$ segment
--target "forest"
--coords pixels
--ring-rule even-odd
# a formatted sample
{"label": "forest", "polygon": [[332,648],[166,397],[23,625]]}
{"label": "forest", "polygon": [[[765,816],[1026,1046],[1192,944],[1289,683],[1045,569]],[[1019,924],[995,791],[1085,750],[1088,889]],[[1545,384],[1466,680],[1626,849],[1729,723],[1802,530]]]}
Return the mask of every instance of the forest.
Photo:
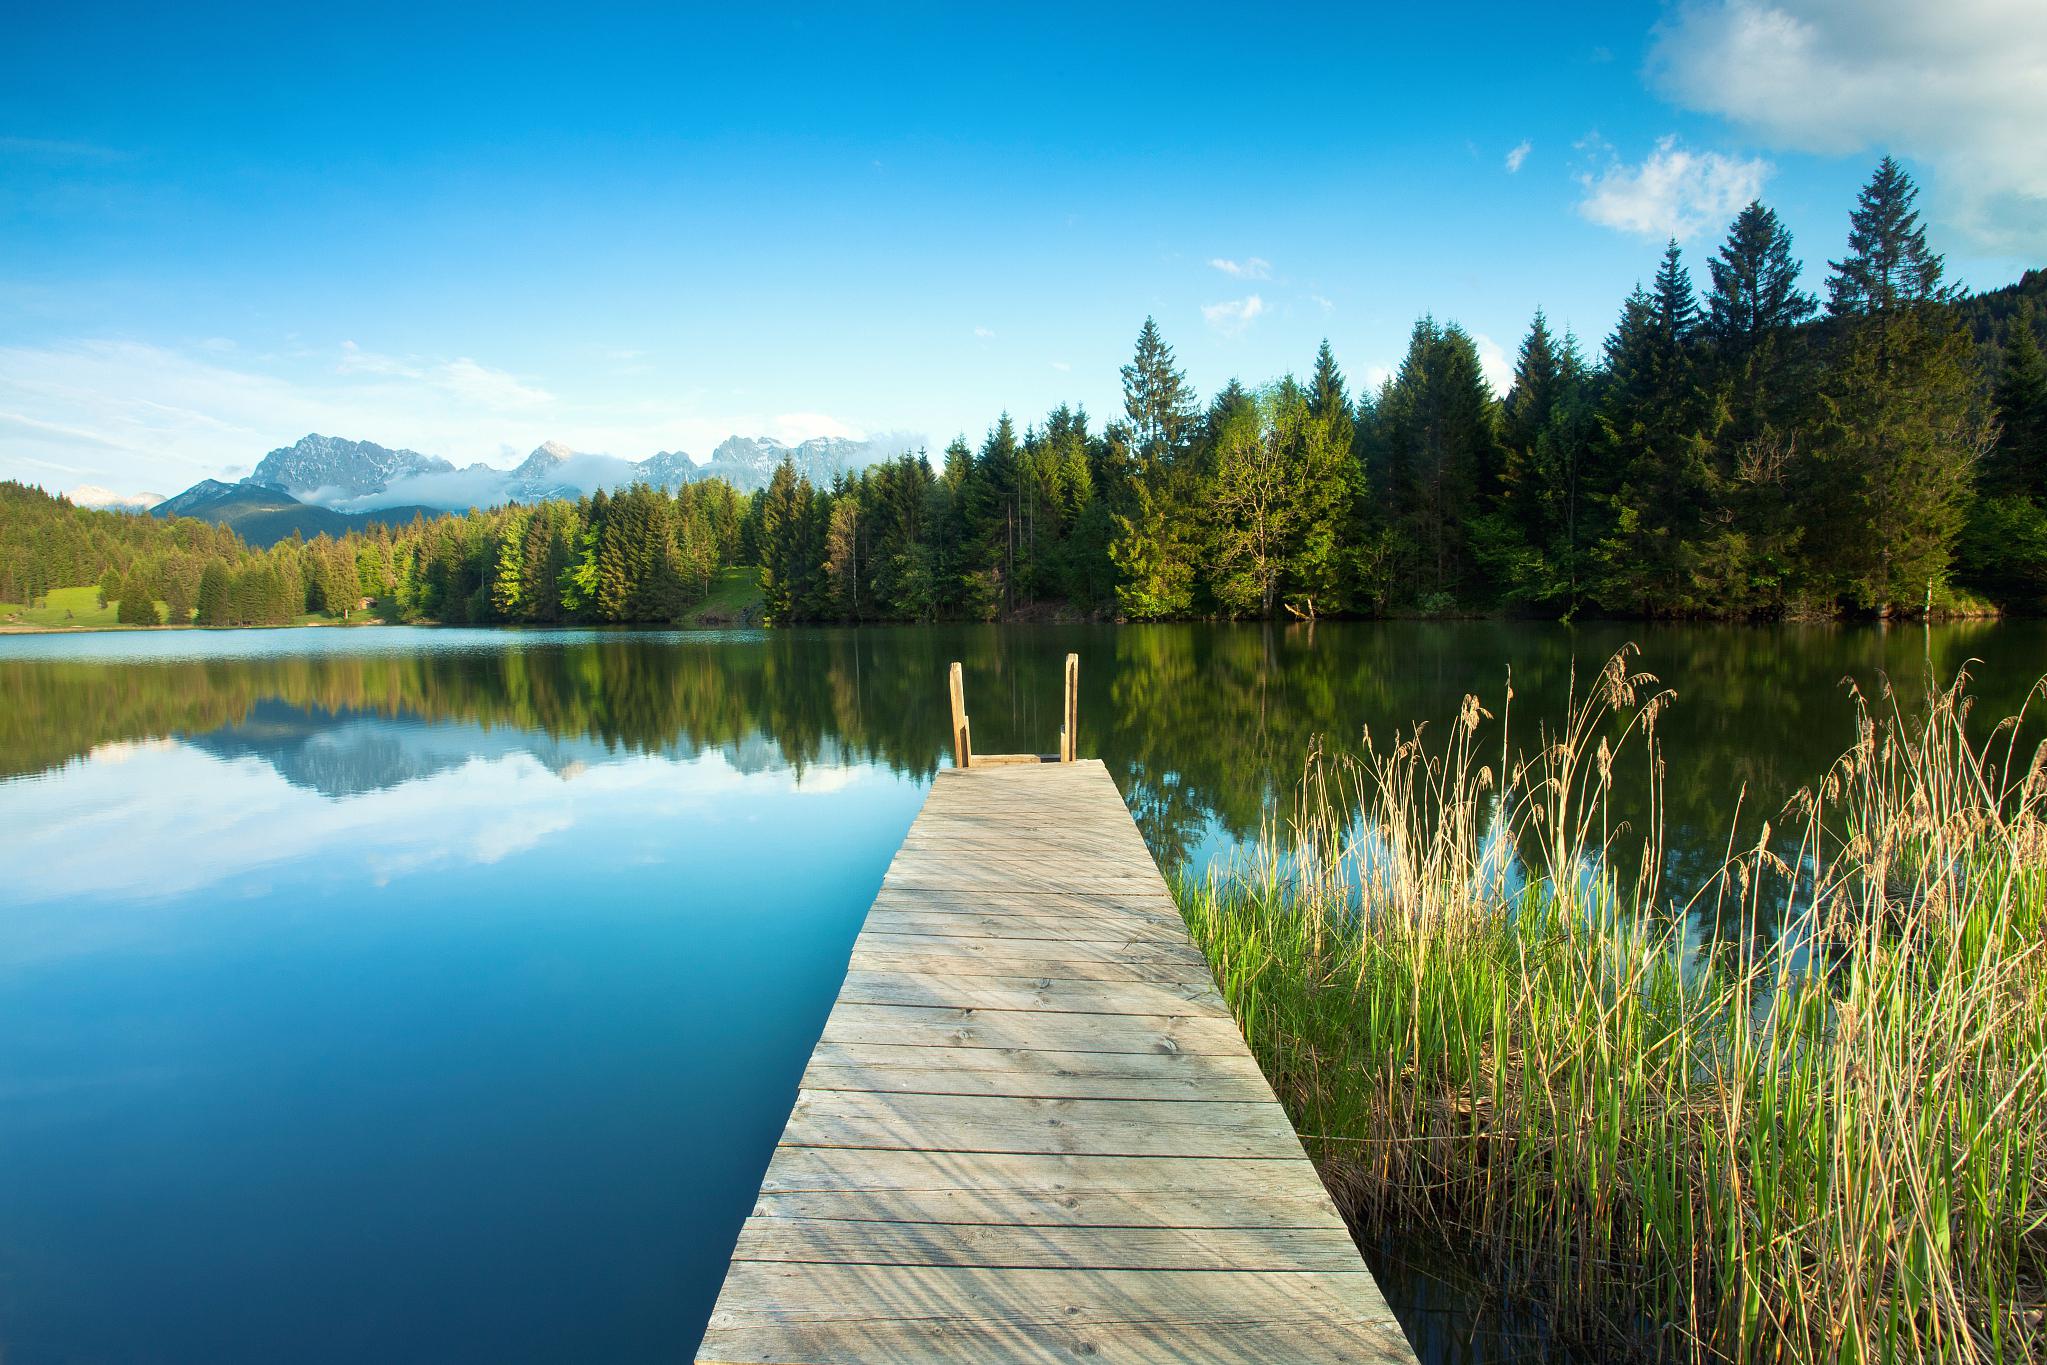
{"label": "forest", "polygon": [[1777,214],[1758,201],[1737,215],[1699,283],[1674,240],[1597,351],[1534,314],[1504,399],[1487,386],[1472,337],[1456,324],[1423,317],[1397,370],[1375,391],[1353,395],[1326,340],[1307,374],[1252,388],[1234,380],[1204,403],[1151,319],[1122,371],[1123,415],[1095,429],[1086,411],[1064,405],[1022,430],[1004,413],[977,447],[955,438],[937,463],[914,453],[814,486],[785,464],[766,489],[746,497],[715,481],[456,514],[255,552],[216,526],[83,511],[18,484],[0,486],[0,601],[31,602],[54,587],[96,582],[126,623],[257,624],[352,614],[372,599],[388,619],[458,623],[675,622],[729,565],[755,565],[767,622],[1049,619],[1250,619],[1467,614],[1768,619],[2035,611],[2047,604],[2047,369],[2033,296],[2047,293],[2043,271],[1996,295],[1962,295],[1929,245],[1910,176],[1886,157],[1860,194],[1822,300],[1800,290],[1803,267]]}

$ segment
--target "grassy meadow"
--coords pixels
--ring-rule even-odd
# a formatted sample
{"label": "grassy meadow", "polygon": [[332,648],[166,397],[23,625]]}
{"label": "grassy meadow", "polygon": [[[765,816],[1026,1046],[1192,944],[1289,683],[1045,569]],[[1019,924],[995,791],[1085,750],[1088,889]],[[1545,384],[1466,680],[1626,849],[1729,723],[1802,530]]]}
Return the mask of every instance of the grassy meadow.
{"label": "grassy meadow", "polygon": [[[37,604],[0,603],[0,623],[46,628],[116,628],[117,606],[111,601],[101,606],[99,587],[95,585],[51,589]],[[165,605],[160,599],[157,603],[160,616],[165,610]]]}
{"label": "grassy meadow", "polygon": [[[1656,720],[1669,698],[1621,654],[1556,728],[1520,751],[1473,697],[1445,735],[1399,734],[1353,761],[1312,760],[1295,815],[1266,842],[1290,852],[1180,889],[1184,913],[1265,1070],[1345,1211],[1368,1231],[1440,1232],[1513,1298],[1537,1305],[1560,1335],[1609,1353],[1694,1361],[2047,1360],[2047,947],[2047,836],[2041,756],[2018,745],[2016,722],[1975,743],[1960,684],[1923,711],[1860,696],[1859,741],[1703,888],[1663,886],[1656,826],[1623,833],[1608,814],[1619,771],[1659,773]],[[1686,938],[1687,912],[1775,933],[1724,934],[1704,948]]]}

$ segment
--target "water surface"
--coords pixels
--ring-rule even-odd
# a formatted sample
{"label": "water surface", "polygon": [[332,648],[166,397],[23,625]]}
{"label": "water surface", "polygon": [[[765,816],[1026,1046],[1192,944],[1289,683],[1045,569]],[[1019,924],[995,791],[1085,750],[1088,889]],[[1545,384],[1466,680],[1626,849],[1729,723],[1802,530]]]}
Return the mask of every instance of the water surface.
{"label": "water surface", "polygon": [[[1516,726],[1559,714],[1569,689],[1630,638],[1679,698],[1662,722],[1674,877],[1713,865],[1736,798],[1770,812],[1853,738],[1843,680],[1916,682],[1978,657],[1982,713],[2010,710],[2047,665],[2047,632],[2031,624],[1916,629],[1591,628],[1474,624],[1292,627],[956,628],[667,634],[332,630],[0,637],[0,1359],[31,1362],[687,1359],[837,983],[862,914],[945,752],[944,665],[962,658],[978,748],[1055,748],[1061,656],[1082,654],[1081,753],[1106,760],[1162,865],[1198,869],[1229,856],[1287,796],[1309,746],[1451,717],[1467,691],[1498,709],[1511,670]],[[1522,1359],[1542,1344],[1526,1320],[1496,1316],[1440,1266],[1388,1264],[1395,1303],[1432,1361]]]}

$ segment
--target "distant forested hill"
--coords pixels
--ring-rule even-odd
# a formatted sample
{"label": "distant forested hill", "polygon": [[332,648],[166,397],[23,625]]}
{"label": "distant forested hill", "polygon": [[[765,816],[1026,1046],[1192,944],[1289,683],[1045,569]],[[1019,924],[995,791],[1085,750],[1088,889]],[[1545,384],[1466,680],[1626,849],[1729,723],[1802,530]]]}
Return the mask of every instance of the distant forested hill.
{"label": "distant forested hill", "polygon": [[294,536],[307,540],[323,535],[337,538],[375,526],[400,527],[418,518],[432,519],[445,515],[444,510],[421,506],[398,506],[357,513],[346,513],[302,501],[288,493],[252,482],[229,484],[208,480],[152,509],[152,515],[192,517],[230,528],[252,546],[267,547]]}

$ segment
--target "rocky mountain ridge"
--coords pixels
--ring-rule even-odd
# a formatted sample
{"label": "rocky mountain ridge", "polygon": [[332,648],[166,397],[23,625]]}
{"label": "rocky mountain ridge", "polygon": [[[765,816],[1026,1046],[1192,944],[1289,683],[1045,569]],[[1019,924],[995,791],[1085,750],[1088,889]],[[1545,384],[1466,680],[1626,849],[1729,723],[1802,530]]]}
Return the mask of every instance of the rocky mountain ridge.
{"label": "rocky mountain ridge", "polygon": [[[684,451],[663,451],[641,461],[577,451],[558,441],[543,442],[511,470],[476,462],[461,468],[440,457],[315,433],[266,454],[241,486],[279,492],[306,504],[356,515],[399,505],[458,510],[471,507],[575,497],[643,482],[672,492],[688,482],[717,478],[746,494],[765,487],[783,460],[793,461],[798,473],[819,484],[909,448],[906,442],[820,437],[790,445],[769,437],[731,436],[702,463]],[[219,502],[237,485],[207,479],[151,508],[163,516]]]}

